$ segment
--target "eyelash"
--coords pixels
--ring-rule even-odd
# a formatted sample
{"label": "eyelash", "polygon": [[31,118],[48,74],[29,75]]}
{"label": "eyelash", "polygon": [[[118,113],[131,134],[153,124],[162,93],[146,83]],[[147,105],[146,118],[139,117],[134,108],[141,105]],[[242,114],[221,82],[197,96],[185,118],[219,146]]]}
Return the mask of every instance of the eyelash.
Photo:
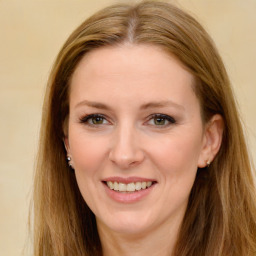
{"label": "eyelash", "polygon": [[[175,124],[176,122],[176,120],[172,117],[168,115],[162,114],[153,114],[151,115],[150,115],[147,121],[148,122],[152,120],[161,119],[161,121],[168,121],[168,123],[163,125],[159,124],[158,125],[154,123],[155,124],[149,124],[153,126],[157,126],[160,128],[166,127],[172,124]],[[95,127],[100,125],[104,125],[104,123],[97,124],[93,123],[92,119],[95,118],[100,118],[100,121],[104,122],[105,121],[109,122],[104,115],[100,114],[89,114],[79,119],[80,121],[80,123],[87,124],[87,125]],[[90,121],[91,119],[91,123]]]}
{"label": "eyelash", "polygon": [[80,119],[80,123],[87,124],[91,126],[96,126],[100,124],[97,124],[89,123],[89,120],[95,118],[99,118],[103,120],[103,121],[106,120],[107,120],[104,115],[100,114],[90,114],[85,116],[81,118]]}
{"label": "eyelash", "polygon": [[159,126],[166,127],[172,124],[175,124],[176,122],[176,120],[172,117],[168,115],[162,114],[152,114],[148,120],[148,121],[156,119],[160,119],[166,121],[168,121],[168,124],[160,125],[153,124],[155,125],[153,126]]}

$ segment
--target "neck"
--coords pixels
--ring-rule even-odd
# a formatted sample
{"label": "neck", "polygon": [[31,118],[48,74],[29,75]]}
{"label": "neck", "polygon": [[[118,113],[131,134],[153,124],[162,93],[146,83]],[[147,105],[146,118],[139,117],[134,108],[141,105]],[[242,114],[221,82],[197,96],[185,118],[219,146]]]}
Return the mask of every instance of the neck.
{"label": "neck", "polygon": [[139,234],[127,234],[116,232],[103,225],[98,225],[98,229],[102,246],[103,252],[103,256],[131,256],[129,255],[138,256],[144,255],[159,256],[168,256],[172,255],[177,239],[179,231],[180,226],[182,219],[178,220],[177,219],[171,223],[165,223],[149,231],[144,232]]}

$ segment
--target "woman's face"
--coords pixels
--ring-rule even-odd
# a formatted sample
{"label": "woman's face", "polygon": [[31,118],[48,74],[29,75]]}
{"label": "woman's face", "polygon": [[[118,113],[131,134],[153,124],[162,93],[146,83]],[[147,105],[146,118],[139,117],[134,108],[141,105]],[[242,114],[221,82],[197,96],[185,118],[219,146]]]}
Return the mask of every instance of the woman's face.
{"label": "woman's face", "polygon": [[193,90],[193,76],[174,58],[155,46],[139,45],[128,45],[100,48],[89,53],[82,59],[75,71],[71,80],[69,125],[66,144],[75,173],[79,188],[84,199],[96,216],[98,227],[118,232],[130,234],[149,232],[161,226],[181,221],[185,211],[198,166],[203,165],[206,161],[204,151],[206,138],[200,114],[200,107],[199,102]]}

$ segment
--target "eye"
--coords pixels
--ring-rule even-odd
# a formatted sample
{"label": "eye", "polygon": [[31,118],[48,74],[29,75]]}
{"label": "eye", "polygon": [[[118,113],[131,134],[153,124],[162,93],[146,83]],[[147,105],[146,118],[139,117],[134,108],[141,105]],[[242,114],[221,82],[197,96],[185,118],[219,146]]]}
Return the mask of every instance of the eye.
{"label": "eye", "polygon": [[91,114],[81,118],[80,121],[82,123],[83,123],[93,126],[108,124],[109,124],[109,123],[103,115],[99,114]]}
{"label": "eye", "polygon": [[171,124],[175,124],[176,122],[174,118],[168,115],[162,114],[153,114],[155,115],[151,115],[151,116],[148,123],[151,125],[156,126],[167,126]]}

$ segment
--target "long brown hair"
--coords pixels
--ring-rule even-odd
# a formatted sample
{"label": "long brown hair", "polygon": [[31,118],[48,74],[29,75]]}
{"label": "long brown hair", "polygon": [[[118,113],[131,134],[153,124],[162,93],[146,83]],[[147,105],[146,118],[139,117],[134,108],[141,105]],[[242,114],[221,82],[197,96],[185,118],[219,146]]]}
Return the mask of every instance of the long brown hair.
{"label": "long brown hair", "polygon": [[168,54],[175,55],[197,79],[195,90],[201,105],[202,118],[205,123],[216,113],[220,114],[224,121],[224,132],[221,148],[213,162],[207,169],[199,169],[191,192],[187,209],[180,231],[174,254],[181,256],[197,256],[201,255],[222,256],[256,255],[256,208],[255,187],[252,170],[239,117],[228,77],[222,61],[210,37],[196,20],[178,8],[170,4],[157,1],[145,1],[135,5],[125,4],[114,5],[100,11],[88,19],[75,30],[68,39],[61,50],[53,67],[49,80],[44,104],[38,157],[37,162],[34,187],[34,256],[52,255],[51,256],[103,255],[94,215],[84,201],[79,191],[74,174],[67,165],[66,156],[63,140],[69,113],[69,83],[74,70],[83,56],[91,50],[109,45],[113,46],[127,42],[135,44],[150,44],[162,47]]}

